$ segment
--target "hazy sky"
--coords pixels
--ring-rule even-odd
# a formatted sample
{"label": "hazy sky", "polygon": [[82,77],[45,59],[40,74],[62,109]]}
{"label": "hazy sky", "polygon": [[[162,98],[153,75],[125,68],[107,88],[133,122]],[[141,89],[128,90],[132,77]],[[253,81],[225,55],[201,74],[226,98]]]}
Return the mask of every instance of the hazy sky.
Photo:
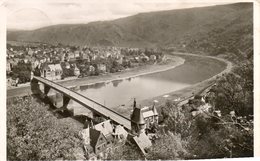
{"label": "hazy sky", "polygon": [[7,28],[12,29],[33,29],[45,26],[60,24],[87,23],[92,21],[109,20],[132,15],[142,12],[156,11],[161,10],[167,10],[183,8],[187,8],[205,6],[215,5],[219,4],[230,3],[230,0],[223,1],[215,1],[206,0],[208,1],[196,0],[184,0],[180,1],[168,0],[6,0],[2,5],[6,8],[7,12]]}

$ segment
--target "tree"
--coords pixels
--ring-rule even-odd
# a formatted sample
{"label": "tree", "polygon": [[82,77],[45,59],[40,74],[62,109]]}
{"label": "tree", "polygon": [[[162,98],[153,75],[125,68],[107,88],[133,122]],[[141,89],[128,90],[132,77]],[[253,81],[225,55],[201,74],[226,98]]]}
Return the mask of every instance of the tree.
{"label": "tree", "polygon": [[42,104],[37,103],[36,100],[29,96],[24,98],[16,98],[8,101],[7,108],[7,156],[8,160],[44,160],[48,159],[52,160],[57,159],[76,159],[74,154],[77,149],[81,147],[81,141],[78,135],[78,128],[67,123],[66,124],[62,123],[62,120],[58,120],[55,116],[48,111],[46,107]]}
{"label": "tree", "polygon": [[150,160],[159,160],[157,159],[165,160],[169,160],[184,159],[190,155],[187,150],[186,147],[187,146],[187,142],[183,140],[182,139],[180,135],[176,135],[170,132],[167,133],[169,134],[161,134],[159,139],[154,141],[156,142],[154,144],[150,150],[149,150],[147,158]]}
{"label": "tree", "polygon": [[[192,154],[195,154],[197,159],[213,158],[238,157],[249,157],[253,156],[253,119],[242,117],[236,116],[232,110],[229,114],[224,116],[218,115],[220,116],[214,114],[210,112],[206,112],[201,115],[195,119],[196,127],[199,133],[198,137],[196,137],[193,132],[192,140],[189,144],[189,148]],[[202,148],[208,151],[201,151]],[[205,114],[207,117],[206,119]]]}
{"label": "tree", "polygon": [[144,160],[144,156],[142,155],[140,151],[137,147],[137,146],[131,143],[127,142],[126,144],[121,147],[115,149],[111,152],[108,155],[107,161],[108,160]]}
{"label": "tree", "polygon": [[215,92],[215,96],[214,100],[215,106],[216,109],[220,109],[222,113],[227,114],[231,111],[235,111],[237,115],[242,116],[248,115],[249,114],[253,114],[253,67],[252,63],[243,63],[243,64],[239,66],[235,69],[233,73],[229,73],[222,77],[217,81],[217,84]]}
{"label": "tree", "polygon": [[15,67],[14,65],[12,78],[14,79],[19,78],[19,83],[23,83],[30,82],[31,74],[31,63],[29,63],[19,62]]}
{"label": "tree", "polygon": [[189,119],[188,121],[188,117],[187,119],[184,114],[179,108],[173,101],[167,100],[167,101],[162,109],[162,115],[164,122],[166,126],[166,131],[170,131],[174,133],[175,134],[180,134],[182,138],[185,138],[187,136],[189,136],[191,123]]}

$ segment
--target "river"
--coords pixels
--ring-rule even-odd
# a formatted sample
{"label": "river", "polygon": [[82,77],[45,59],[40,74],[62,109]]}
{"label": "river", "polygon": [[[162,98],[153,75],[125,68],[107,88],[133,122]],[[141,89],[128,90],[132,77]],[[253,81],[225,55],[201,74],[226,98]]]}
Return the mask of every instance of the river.
{"label": "river", "polygon": [[[74,90],[104,105],[117,111],[117,109],[122,108],[130,108],[125,106],[129,105],[135,97],[137,101],[151,98],[169,93],[189,86],[209,78],[223,71],[226,67],[225,63],[215,59],[203,57],[189,56],[180,56],[185,59],[185,63],[172,69],[166,71],[144,75],[120,80],[116,80],[111,82],[98,83],[90,85],[82,86]],[[75,102],[71,101],[68,107],[70,109],[74,109],[75,116],[76,115],[89,113],[90,112]],[[61,107],[61,99],[60,95],[56,95],[54,99]]]}

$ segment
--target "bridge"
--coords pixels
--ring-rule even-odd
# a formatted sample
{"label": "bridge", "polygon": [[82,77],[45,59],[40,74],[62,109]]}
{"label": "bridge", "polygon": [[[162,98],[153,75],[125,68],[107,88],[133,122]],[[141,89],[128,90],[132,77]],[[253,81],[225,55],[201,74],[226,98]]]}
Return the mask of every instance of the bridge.
{"label": "bridge", "polygon": [[32,83],[32,91],[33,89],[33,85],[35,88],[35,84],[38,88],[38,82],[42,83],[44,86],[44,94],[46,94],[46,96],[51,88],[63,94],[63,107],[66,107],[71,99],[75,101],[88,109],[99,115],[111,120],[120,125],[124,126],[126,129],[131,130],[131,123],[130,119],[127,118],[118,113],[99,103],[76,92],[71,90],[56,83],[41,77],[35,76],[33,76]]}

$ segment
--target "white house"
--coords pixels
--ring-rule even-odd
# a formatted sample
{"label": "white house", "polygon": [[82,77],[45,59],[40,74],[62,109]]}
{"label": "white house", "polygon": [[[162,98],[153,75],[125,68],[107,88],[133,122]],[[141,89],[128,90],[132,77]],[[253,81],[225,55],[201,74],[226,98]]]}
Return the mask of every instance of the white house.
{"label": "white house", "polygon": [[41,70],[41,77],[43,77],[50,80],[59,80],[61,79],[62,71],[63,71],[60,64],[46,64],[46,63],[42,65]]}

